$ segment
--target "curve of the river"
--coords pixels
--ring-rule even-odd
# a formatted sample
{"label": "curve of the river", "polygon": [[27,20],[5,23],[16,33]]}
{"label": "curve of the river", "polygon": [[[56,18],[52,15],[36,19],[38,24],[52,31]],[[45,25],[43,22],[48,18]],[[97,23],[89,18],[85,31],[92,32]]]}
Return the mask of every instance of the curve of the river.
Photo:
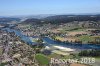
{"label": "curve of the river", "polygon": [[[100,44],[77,44],[73,43],[75,44],[71,43],[67,43],[55,41],[49,38],[49,37],[46,37],[42,38],[45,43],[45,45],[51,46],[49,45],[55,45],[59,46],[72,48],[77,49],[100,49]],[[8,28],[3,28],[1,29],[9,32],[15,32],[15,34],[21,38],[21,39],[29,44],[38,44],[36,42],[32,42],[30,39],[30,37],[23,35],[20,31]],[[31,37],[36,38],[34,36]]]}

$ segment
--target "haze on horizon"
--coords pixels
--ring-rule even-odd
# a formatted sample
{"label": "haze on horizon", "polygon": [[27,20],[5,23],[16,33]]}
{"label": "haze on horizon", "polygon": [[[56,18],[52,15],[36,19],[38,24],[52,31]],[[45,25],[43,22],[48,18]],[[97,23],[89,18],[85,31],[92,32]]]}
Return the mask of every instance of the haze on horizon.
{"label": "haze on horizon", "polygon": [[75,14],[90,13],[100,13],[100,0],[0,0],[0,16],[7,16],[22,15],[29,15],[44,14]]}

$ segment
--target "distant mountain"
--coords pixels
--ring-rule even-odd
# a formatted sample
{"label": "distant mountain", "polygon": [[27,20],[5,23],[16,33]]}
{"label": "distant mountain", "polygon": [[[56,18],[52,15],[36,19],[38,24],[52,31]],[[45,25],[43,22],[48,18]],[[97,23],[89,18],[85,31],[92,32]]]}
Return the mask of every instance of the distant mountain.
{"label": "distant mountain", "polygon": [[100,15],[55,15],[57,16],[52,16],[42,19],[45,21],[51,23],[65,23],[75,21],[100,21]]}
{"label": "distant mountain", "polygon": [[4,17],[0,18],[0,22],[9,22],[16,21],[20,21],[20,19],[18,18],[9,18],[5,17],[3,18]]}
{"label": "distant mountain", "polygon": [[26,20],[21,23],[23,24],[40,24],[41,22],[41,20],[40,19],[30,18],[31,19],[26,19]]}
{"label": "distant mountain", "polygon": [[12,17],[15,18],[28,19],[32,18],[39,19],[45,18],[50,16],[54,16],[54,14],[41,14],[37,15],[20,15],[14,16],[10,16],[12,19]]}
{"label": "distant mountain", "polygon": [[3,18],[5,16],[0,16],[0,18]]}
{"label": "distant mountain", "polygon": [[33,18],[29,19],[27,19],[21,23],[27,23],[28,25],[28,23],[32,24],[30,23],[35,24],[49,23],[53,24],[66,23],[76,21],[100,21],[100,15],[58,15],[54,16],[50,16],[45,18],[37,19]]}

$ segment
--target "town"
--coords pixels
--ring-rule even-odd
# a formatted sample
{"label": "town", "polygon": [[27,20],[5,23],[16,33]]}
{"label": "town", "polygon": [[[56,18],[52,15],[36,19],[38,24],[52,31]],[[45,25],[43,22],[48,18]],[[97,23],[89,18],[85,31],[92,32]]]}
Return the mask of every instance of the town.
{"label": "town", "polygon": [[[50,23],[46,23],[43,20],[39,22],[43,24],[33,24],[33,23],[38,21],[34,20],[34,18],[33,20],[33,22],[28,23],[26,22],[27,20],[22,22],[17,23],[13,21],[14,22],[6,23],[1,23],[0,26],[1,30],[0,28],[0,65],[3,66],[7,65],[8,66],[44,66],[66,66],[66,64],[53,63],[50,63],[50,59],[52,58],[63,59],[78,59],[78,62],[81,61],[80,59],[88,56],[94,59],[96,57],[100,57],[99,48],[100,50],[100,28],[99,30],[100,25],[100,21],[96,22],[97,21],[71,21],[73,22],[55,24]],[[67,63],[67,66],[85,66],[89,66],[99,65],[99,59],[95,59],[95,63],[75,63]],[[27,19],[30,20],[32,20],[32,19]]]}
{"label": "town", "polygon": [[15,35],[15,33],[11,32],[13,33],[11,33],[4,31],[0,30],[0,61],[1,65],[0,66],[5,66],[3,65],[12,66],[17,66],[21,65],[22,66],[29,65],[34,66],[38,66],[38,64],[35,59],[34,54],[35,56],[35,51],[29,46],[22,41],[21,42],[20,38]]}
{"label": "town", "polygon": [[0,0],[0,66],[100,66],[100,0]]}

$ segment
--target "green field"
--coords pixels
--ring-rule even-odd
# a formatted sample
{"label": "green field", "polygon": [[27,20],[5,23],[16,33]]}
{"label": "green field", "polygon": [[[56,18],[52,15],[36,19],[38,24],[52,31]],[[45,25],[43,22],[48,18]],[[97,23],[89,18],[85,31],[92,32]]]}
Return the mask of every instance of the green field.
{"label": "green field", "polygon": [[49,60],[48,59],[45,55],[41,54],[36,54],[36,58],[38,62],[42,65],[46,65],[49,64]]}
{"label": "green field", "polygon": [[77,31],[85,31],[87,29],[78,27],[70,28],[72,27],[65,27],[67,28],[63,28],[62,30],[59,30],[64,33],[66,32]]}
{"label": "green field", "polygon": [[86,35],[84,35],[77,38],[83,42],[81,43],[88,43],[88,41],[94,41],[94,38],[90,36]]}
{"label": "green field", "polygon": [[4,66],[9,63],[1,63],[0,66]]}

